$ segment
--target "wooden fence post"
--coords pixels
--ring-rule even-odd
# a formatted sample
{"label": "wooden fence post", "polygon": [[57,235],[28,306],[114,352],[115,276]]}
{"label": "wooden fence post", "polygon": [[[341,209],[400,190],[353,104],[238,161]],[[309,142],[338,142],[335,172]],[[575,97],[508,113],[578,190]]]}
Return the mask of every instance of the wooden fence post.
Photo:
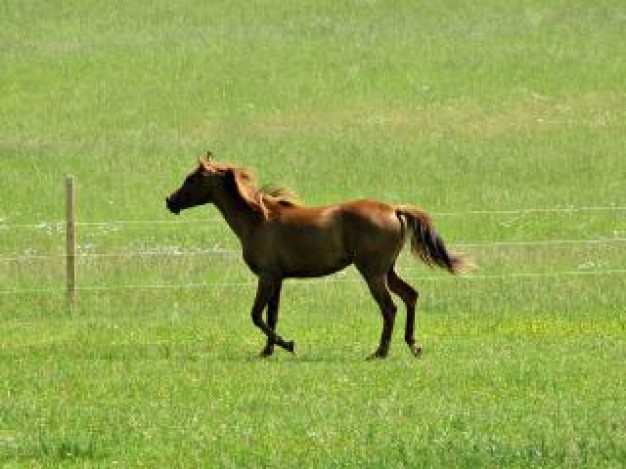
{"label": "wooden fence post", "polygon": [[75,209],[74,186],[73,177],[66,175],[65,183],[66,191],[66,291],[68,304],[70,311],[74,309],[76,298],[76,247],[75,224]]}

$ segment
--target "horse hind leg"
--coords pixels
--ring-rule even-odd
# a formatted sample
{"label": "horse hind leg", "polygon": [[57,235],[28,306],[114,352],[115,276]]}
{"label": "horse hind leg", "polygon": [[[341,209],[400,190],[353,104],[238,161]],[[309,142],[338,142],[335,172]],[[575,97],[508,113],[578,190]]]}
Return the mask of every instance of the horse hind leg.
{"label": "horse hind leg", "polygon": [[372,295],[378,304],[380,308],[383,319],[383,326],[379,345],[377,349],[368,359],[385,358],[388,354],[390,344],[393,330],[396,312],[396,307],[392,299],[388,289],[386,280],[384,275],[366,276],[364,275],[369,288]]}
{"label": "horse hind leg", "polygon": [[410,349],[412,354],[416,357],[420,356],[422,352],[422,347],[416,343],[414,334],[415,326],[416,306],[419,295],[417,291],[410,285],[398,276],[392,267],[389,272],[387,277],[389,289],[400,297],[405,304],[407,312],[405,331],[405,340]]}

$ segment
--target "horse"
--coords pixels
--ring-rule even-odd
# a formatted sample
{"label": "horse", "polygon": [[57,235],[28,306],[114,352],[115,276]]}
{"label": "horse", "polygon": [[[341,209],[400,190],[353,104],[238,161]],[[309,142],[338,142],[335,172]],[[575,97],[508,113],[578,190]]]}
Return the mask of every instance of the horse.
{"label": "horse", "polygon": [[[415,341],[415,320],[418,292],[398,275],[394,267],[408,236],[412,252],[426,264],[442,268],[455,275],[470,267],[470,262],[464,255],[449,252],[427,213],[412,205],[394,205],[372,200],[355,200],[322,207],[303,206],[291,191],[278,187],[258,187],[253,173],[245,168],[215,161],[210,152],[200,157],[196,168],[187,175],[181,186],[166,198],[166,208],[176,216],[183,210],[206,204],[214,204],[240,242],[245,263],[258,278],[256,294],[251,311],[252,322],[266,335],[266,343],[260,354],[261,358],[272,356],[275,345],[295,354],[295,342],[284,339],[276,333],[282,284],[285,279],[328,276],[353,264],[365,281],[382,314],[383,324],[378,348],[368,358],[384,358],[388,355],[397,309],[390,293],[397,294],[406,306],[405,340],[415,358],[422,354],[422,347]],[[262,318],[267,308],[267,322]]]}

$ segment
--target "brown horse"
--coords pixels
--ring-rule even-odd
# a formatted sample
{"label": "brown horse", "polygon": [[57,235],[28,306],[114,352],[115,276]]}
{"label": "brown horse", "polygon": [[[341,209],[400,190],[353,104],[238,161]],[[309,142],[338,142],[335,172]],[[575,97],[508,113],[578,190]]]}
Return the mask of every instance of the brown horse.
{"label": "brown horse", "polygon": [[[263,357],[272,355],[275,344],[294,353],[295,345],[293,341],[286,341],[275,332],[277,323],[282,281],[287,278],[319,277],[331,274],[354,264],[365,280],[382,313],[383,325],[379,346],[369,358],[383,358],[387,356],[396,314],[390,291],[398,295],[407,307],[405,339],[413,355],[419,356],[422,350],[415,340],[414,334],[415,312],[418,292],[395,273],[394,265],[407,237],[410,236],[412,251],[425,263],[443,268],[454,274],[461,272],[469,264],[462,255],[449,253],[435,230],[429,216],[417,208],[406,205],[392,205],[369,200],[359,200],[323,207],[306,207],[299,204],[288,190],[273,188],[258,188],[250,172],[242,168],[213,161],[209,152],[206,158],[200,156],[197,168],[188,175],[180,188],[166,198],[166,206],[175,215],[184,209],[213,202],[241,243],[245,262],[258,278],[258,286],[251,314],[254,324],[262,330],[267,337],[267,343],[261,353]],[[263,311],[267,306],[267,323],[263,319]]]}

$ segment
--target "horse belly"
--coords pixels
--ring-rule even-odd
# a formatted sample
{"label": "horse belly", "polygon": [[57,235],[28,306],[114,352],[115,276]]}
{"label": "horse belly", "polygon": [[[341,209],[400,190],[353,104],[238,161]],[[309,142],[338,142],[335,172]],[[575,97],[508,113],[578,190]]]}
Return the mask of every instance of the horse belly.
{"label": "horse belly", "polygon": [[282,268],[284,277],[299,278],[321,277],[335,273],[347,267],[352,263],[351,259],[344,258],[342,259],[335,259],[331,262],[323,263],[302,261],[288,265],[286,265]]}
{"label": "horse belly", "polygon": [[279,255],[279,262],[286,277],[317,277],[331,274],[340,270],[351,264],[352,260],[346,251],[340,237],[326,230],[309,229],[304,232],[289,231],[282,236],[277,251]]}

